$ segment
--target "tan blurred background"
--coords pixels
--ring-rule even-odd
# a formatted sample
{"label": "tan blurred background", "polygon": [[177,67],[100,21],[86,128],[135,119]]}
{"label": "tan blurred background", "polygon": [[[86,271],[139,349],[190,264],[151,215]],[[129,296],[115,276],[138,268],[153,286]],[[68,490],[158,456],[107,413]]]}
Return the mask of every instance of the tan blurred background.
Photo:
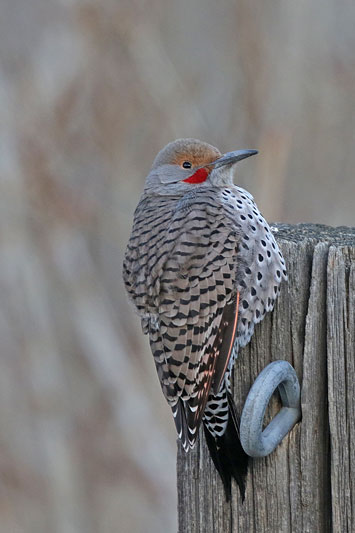
{"label": "tan blurred background", "polygon": [[0,15],[0,343],[0,533],[169,533],[176,531],[175,434],[169,410],[160,391],[151,355],[137,319],[126,300],[121,281],[121,265],[135,207],[152,160],[159,149],[175,137],[194,136],[216,145],[223,151],[244,148],[259,148],[260,156],[239,165],[238,183],[252,192],[268,220],[354,225],[355,170],[355,3],[351,0],[270,1],[248,0],[167,0],[2,0]]}

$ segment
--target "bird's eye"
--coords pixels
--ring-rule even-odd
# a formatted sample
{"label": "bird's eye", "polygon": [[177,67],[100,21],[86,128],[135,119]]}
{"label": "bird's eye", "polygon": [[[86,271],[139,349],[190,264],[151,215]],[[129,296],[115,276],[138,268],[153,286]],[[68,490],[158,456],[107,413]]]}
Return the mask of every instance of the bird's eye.
{"label": "bird's eye", "polygon": [[192,167],[192,165],[189,161],[185,161],[182,163],[182,167],[186,169],[188,169]]}

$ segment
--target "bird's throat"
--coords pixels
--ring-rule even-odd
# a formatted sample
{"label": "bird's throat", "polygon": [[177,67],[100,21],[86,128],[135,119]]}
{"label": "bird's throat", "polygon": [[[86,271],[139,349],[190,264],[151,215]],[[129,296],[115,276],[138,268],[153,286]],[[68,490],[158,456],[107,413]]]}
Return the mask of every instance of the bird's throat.
{"label": "bird's throat", "polygon": [[195,184],[204,182],[207,178],[209,173],[208,170],[204,168],[200,168],[192,175],[188,178],[182,181],[189,183]]}

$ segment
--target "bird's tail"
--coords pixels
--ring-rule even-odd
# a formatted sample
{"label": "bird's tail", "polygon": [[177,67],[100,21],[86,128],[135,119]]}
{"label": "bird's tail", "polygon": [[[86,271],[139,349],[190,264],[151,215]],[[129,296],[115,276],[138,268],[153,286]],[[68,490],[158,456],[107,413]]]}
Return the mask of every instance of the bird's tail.
{"label": "bird's tail", "polygon": [[226,428],[222,436],[218,436],[209,430],[209,424],[207,418],[203,421],[205,436],[211,457],[224,485],[226,500],[229,501],[231,497],[231,481],[233,477],[239,486],[242,501],[244,501],[245,495],[245,487],[248,464],[248,456],[243,449],[240,442],[239,433],[239,425],[233,400],[231,394],[227,391],[228,411],[228,420]]}

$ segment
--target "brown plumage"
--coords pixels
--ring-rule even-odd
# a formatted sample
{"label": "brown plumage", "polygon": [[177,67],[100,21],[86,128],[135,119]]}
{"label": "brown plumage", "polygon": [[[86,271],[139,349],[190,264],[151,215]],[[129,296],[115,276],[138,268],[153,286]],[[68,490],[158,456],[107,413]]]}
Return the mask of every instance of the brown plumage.
{"label": "brown plumage", "polygon": [[[243,496],[247,459],[239,443],[237,422],[229,389],[230,372],[239,348],[249,341],[256,323],[273,307],[281,279],[286,276],[284,262],[270,229],[258,210],[250,194],[233,184],[232,167],[238,160],[253,155],[255,151],[233,152],[222,157],[217,149],[206,143],[192,139],[182,139],[169,144],[159,153],[147,178],[144,192],[135,212],[132,234],[126,252],[123,274],[127,290],[141,318],[143,330],[148,335],[163,392],[172,410],[179,437],[186,450],[194,446],[202,419],[212,457],[220,473],[229,498],[231,476],[236,478]],[[231,444],[237,448],[231,451]]]}

